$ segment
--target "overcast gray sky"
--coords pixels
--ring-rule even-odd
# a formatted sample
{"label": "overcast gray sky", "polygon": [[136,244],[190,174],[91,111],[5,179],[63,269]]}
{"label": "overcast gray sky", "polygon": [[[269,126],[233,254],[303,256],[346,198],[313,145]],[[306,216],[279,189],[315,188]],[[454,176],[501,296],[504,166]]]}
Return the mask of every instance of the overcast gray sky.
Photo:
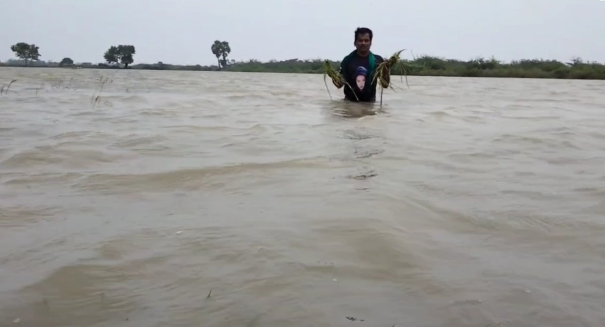
{"label": "overcast gray sky", "polygon": [[[400,49],[411,49],[415,55],[425,54],[466,60],[477,56],[494,57],[507,61],[515,59],[540,58],[568,61],[572,56],[579,56],[587,60],[605,62],[605,1],[598,0],[342,0],[57,0],[0,0],[0,61],[14,57],[9,46],[18,42],[34,43],[40,47],[41,59],[58,61],[69,56],[77,62],[103,62],[103,52],[111,45],[130,44],[136,45],[135,63],[215,64],[216,60],[209,48],[215,39],[229,41],[232,49],[230,58],[238,60],[303,59],[323,58],[340,59],[353,49],[353,31],[358,25],[373,28],[375,36],[372,51],[387,56]],[[411,58],[409,51],[404,57]]]}

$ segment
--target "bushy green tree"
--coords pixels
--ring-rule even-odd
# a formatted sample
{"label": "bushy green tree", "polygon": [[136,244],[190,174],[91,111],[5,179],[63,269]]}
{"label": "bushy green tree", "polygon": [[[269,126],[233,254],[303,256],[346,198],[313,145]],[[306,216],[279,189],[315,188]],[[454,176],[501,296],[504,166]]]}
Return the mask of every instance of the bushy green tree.
{"label": "bushy green tree", "polygon": [[34,44],[30,44],[22,42],[16,44],[11,46],[11,52],[12,50],[19,59],[25,60],[25,63],[27,66],[28,60],[35,61],[39,60],[40,55],[39,52],[39,47]]}
{"label": "bushy green tree", "polygon": [[70,66],[74,64],[73,60],[70,58],[63,58],[61,62],[59,64],[60,67],[66,66]]}
{"label": "bushy green tree", "polygon": [[116,46],[112,46],[105,52],[104,57],[105,61],[110,64],[115,64],[120,63],[124,65],[124,68],[128,68],[128,65],[132,64],[134,61],[133,57],[136,52],[135,46],[131,45],[120,45]]}

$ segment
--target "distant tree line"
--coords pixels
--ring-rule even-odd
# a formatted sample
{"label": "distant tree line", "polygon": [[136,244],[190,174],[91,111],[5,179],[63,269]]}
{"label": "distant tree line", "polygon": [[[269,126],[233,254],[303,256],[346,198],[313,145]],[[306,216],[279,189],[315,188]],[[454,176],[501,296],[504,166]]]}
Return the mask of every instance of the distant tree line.
{"label": "distant tree line", "polygon": [[[0,66],[12,65],[19,66],[54,67],[104,68],[111,69],[121,67],[135,69],[168,70],[215,71],[284,73],[315,73],[320,74],[324,72],[324,61],[319,59],[309,60],[290,59],[288,60],[263,62],[253,59],[245,61],[228,60],[231,50],[229,42],[216,40],[211,46],[211,52],[217,59],[217,65],[206,66],[196,65],[176,65],[160,62],[153,64],[140,64],[134,65],[135,45],[124,45],[112,46],[104,53],[103,57],[106,63],[95,64],[91,63],[81,63],[75,64],[73,60],[67,57],[58,63],[52,63],[40,61],[39,47],[34,44],[20,43],[14,44],[11,48],[18,60],[11,60],[6,63],[0,63]],[[404,60],[407,75],[428,76],[496,77],[537,78],[576,79],[596,79],[605,80],[605,64],[594,62],[587,62],[578,57],[573,58],[568,62],[562,62],[554,60],[534,59],[515,60],[509,63],[504,63],[492,57],[488,59],[480,57],[465,61],[424,55],[410,60]],[[330,61],[335,69],[340,65],[340,61]],[[392,74],[399,75],[400,71],[393,71]]]}
{"label": "distant tree line", "polygon": [[[109,65],[114,65],[122,64],[126,68],[134,62],[134,56],[136,52],[135,46],[131,45],[119,45],[117,46],[112,46],[105,52],[103,57]],[[16,57],[24,61],[24,66],[28,66],[33,62],[38,61],[40,57],[39,47],[34,44],[30,44],[23,42],[21,42],[11,46],[11,51],[13,51]],[[58,66],[62,67],[74,66],[74,62],[71,58],[67,57],[62,59]],[[41,65],[34,65],[39,67]]]}
{"label": "distant tree line", "polygon": [[[566,63],[554,60],[534,59],[515,60],[509,63],[503,63],[495,59],[476,58],[466,61],[442,58],[424,55],[411,60],[404,60],[407,75],[424,76],[496,77],[527,78],[587,79],[598,79],[605,80],[605,65],[595,62],[586,62],[577,57]],[[234,62],[226,69],[230,71],[251,72],[307,73],[324,73],[323,60],[308,60],[290,59],[290,60],[262,62],[255,60],[251,60],[244,62]],[[331,61],[332,66],[336,68],[340,66],[340,61]],[[392,75],[401,75],[400,71],[393,70]]]}

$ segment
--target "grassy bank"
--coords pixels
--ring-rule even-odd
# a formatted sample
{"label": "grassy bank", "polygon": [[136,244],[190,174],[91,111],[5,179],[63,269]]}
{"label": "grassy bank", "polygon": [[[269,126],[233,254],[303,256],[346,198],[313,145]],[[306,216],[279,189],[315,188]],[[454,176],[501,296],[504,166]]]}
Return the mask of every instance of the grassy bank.
{"label": "grassy bank", "polygon": [[[605,80],[605,64],[593,62],[585,62],[578,58],[566,63],[553,60],[534,59],[513,61],[509,63],[504,63],[494,59],[487,59],[479,58],[467,61],[454,60],[428,56],[422,56],[413,60],[405,61],[409,68],[406,74],[418,76],[447,76],[472,77],[534,78]],[[306,73],[323,74],[323,60],[304,60],[292,59],[290,60],[263,62],[252,60],[244,62],[231,61],[226,67],[225,71],[244,72],[297,73]],[[157,70],[198,71],[218,71],[218,66],[187,65],[189,66],[166,64],[159,62],[155,64],[139,64],[133,65],[128,69]],[[60,67],[62,68],[79,68],[116,69],[115,65],[83,63]],[[59,68],[58,63],[32,62],[29,67],[38,67]],[[0,63],[0,66],[11,67],[23,65]],[[341,64],[337,61],[332,61],[332,65],[336,68]]]}

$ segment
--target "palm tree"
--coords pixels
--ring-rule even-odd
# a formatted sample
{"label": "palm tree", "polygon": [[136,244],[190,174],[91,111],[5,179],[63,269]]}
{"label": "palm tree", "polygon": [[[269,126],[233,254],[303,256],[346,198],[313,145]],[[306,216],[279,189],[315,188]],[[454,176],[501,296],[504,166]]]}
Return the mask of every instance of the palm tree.
{"label": "palm tree", "polygon": [[[212,44],[211,49],[212,52],[217,58],[219,69],[223,68],[224,69],[226,67],[227,63],[227,57],[231,51],[229,43],[226,41],[221,41],[217,40]],[[221,59],[222,56],[222,61]]]}
{"label": "palm tree", "polygon": [[218,40],[217,40],[212,44],[211,49],[213,54],[217,57],[218,64],[219,70],[221,67],[221,63],[220,58],[223,51],[223,44]]}
{"label": "palm tree", "polygon": [[227,56],[230,54],[231,50],[229,43],[230,42],[224,41],[220,44],[222,44],[222,50],[221,55],[223,59],[222,62],[223,68],[225,68],[227,64]]}

